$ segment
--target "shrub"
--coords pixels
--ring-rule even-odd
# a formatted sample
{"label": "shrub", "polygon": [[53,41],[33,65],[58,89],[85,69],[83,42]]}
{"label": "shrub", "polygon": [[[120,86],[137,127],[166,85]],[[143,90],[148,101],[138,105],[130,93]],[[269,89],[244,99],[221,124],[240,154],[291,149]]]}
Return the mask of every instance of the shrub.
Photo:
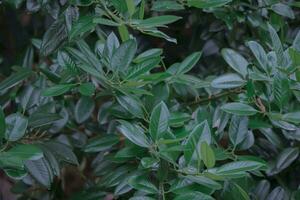
{"label": "shrub", "polygon": [[[201,200],[220,199],[300,199],[298,171],[300,164],[299,160],[300,88],[300,36],[297,32],[297,22],[300,4],[295,1],[282,2],[269,0],[257,1],[217,0],[180,0],[176,1],[162,0],[153,1],[139,0],[68,0],[53,1],[27,0],[12,0],[2,2],[1,21],[2,48],[1,59],[2,63],[0,89],[0,167],[13,184],[11,192],[19,195],[21,199],[128,199],[133,200],[172,199],[176,200],[189,199]],[[5,200],[9,193],[3,193]]]}

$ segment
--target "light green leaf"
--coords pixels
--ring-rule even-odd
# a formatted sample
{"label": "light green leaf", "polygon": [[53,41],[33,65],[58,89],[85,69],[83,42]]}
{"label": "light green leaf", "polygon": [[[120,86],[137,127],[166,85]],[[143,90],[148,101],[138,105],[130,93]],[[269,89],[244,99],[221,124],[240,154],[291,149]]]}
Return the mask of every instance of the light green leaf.
{"label": "light green leaf", "polygon": [[84,83],[79,86],[79,88],[78,88],[80,93],[85,96],[92,96],[95,92],[96,89],[94,84],[90,82],[88,83]]}
{"label": "light green leaf", "polygon": [[39,159],[43,157],[43,153],[40,148],[39,149],[36,145],[26,144],[19,144],[5,152],[0,153],[0,166],[3,168],[24,169],[24,162],[28,160],[35,160]]}
{"label": "light green leaf", "polygon": [[201,143],[201,147],[200,151],[201,153],[201,157],[204,163],[207,168],[211,168],[214,167],[215,163],[215,156],[213,151],[211,147],[205,142],[205,141]]}
{"label": "light green leaf", "polygon": [[248,116],[253,115],[259,112],[259,111],[250,106],[246,104],[240,103],[236,103],[237,102],[233,103],[228,103],[222,106],[221,109],[226,112],[237,115]]}
{"label": "light green leaf", "polygon": [[206,142],[209,144],[211,143],[211,134],[209,126],[207,121],[205,121],[200,124],[197,125],[191,132],[186,142],[185,147],[184,156],[187,163],[189,163],[193,160],[201,160],[201,156],[200,151],[201,153],[200,147],[201,143],[205,141]]}

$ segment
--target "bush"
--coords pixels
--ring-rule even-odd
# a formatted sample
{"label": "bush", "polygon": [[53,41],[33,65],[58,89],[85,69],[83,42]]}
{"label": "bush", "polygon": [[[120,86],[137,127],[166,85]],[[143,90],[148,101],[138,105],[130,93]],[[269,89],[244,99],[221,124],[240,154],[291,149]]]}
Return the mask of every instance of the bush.
{"label": "bush", "polygon": [[299,10],[300,4],[295,1],[262,0],[258,1],[242,0],[158,0],[154,1],[138,0],[59,0],[7,0],[2,2],[0,14],[1,41],[0,124],[0,168],[4,172],[0,181],[10,185],[10,192],[2,190],[4,200],[15,193],[21,199],[75,199],[186,200],[209,200],[213,199],[236,200],[246,199],[271,200],[300,199],[299,177],[300,105],[300,55]]}

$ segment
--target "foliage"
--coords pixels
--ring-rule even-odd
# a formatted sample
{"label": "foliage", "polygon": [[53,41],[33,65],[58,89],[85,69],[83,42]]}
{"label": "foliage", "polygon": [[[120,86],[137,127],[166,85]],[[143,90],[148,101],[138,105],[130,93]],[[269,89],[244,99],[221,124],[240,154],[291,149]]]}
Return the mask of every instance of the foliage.
{"label": "foliage", "polygon": [[[134,200],[169,199],[179,200],[184,199],[300,199],[300,194],[297,170],[299,166],[300,114],[300,35],[295,27],[299,18],[299,3],[295,1],[264,0],[260,1],[240,0],[180,0],[176,1],[164,0],[151,1],[141,0],[62,0],[58,1],[24,0],[8,0],[3,2],[3,9],[28,12],[32,16],[34,33],[29,34],[27,50],[18,52],[12,68],[6,52],[1,53],[2,71],[0,86],[0,168],[15,182],[12,192],[21,195],[21,199],[126,199]],[[174,33],[177,26],[180,34]],[[192,34],[183,32],[188,29]],[[17,58],[24,54],[22,60]]]}

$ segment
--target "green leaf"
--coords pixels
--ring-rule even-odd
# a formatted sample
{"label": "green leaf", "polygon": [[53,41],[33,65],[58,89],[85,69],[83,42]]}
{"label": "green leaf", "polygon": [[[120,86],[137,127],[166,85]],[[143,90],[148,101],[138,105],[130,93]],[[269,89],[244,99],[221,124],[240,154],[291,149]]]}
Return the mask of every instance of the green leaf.
{"label": "green leaf", "polygon": [[162,49],[158,48],[153,48],[155,49],[150,49],[138,55],[133,61],[133,62],[138,63],[144,62],[145,61],[149,59],[153,59],[158,57],[163,53]]}
{"label": "green leaf", "polygon": [[129,66],[133,59],[137,49],[137,44],[135,40],[131,39],[120,45],[120,46],[114,53],[111,60],[111,67],[113,71],[123,71],[127,70]]}
{"label": "green leaf", "polygon": [[51,170],[50,166],[46,159],[42,158],[42,159],[31,161],[27,161],[25,165],[27,170],[34,179],[36,180],[42,185],[50,189],[52,181],[53,181],[53,174]]}
{"label": "green leaf", "polygon": [[228,103],[222,106],[221,109],[226,112],[237,115],[248,116],[253,115],[259,112],[259,111],[250,106],[246,104],[240,103],[236,103],[237,102],[233,103]]}
{"label": "green leaf", "polygon": [[211,8],[220,7],[225,5],[232,1],[233,0],[187,0],[188,5],[191,6],[199,8]]}
{"label": "green leaf", "polygon": [[277,72],[274,77],[272,86],[273,88],[273,93],[275,102],[280,109],[284,109],[283,108],[288,102],[291,96],[290,91],[289,79],[288,79],[287,75],[283,74],[284,73]]}
{"label": "green leaf", "polygon": [[176,200],[188,200],[186,199],[191,200],[214,200],[214,198],[204,193],[197,191],[193,191],[191,192],[187,192],[178,196],[173,199]]}
{"label": "green leaf", "polygon": [[248,67],[249,63],[248,62],[245,58],[235,51],[231,49],[226,49],[226,48],[222,50],[222,55],[225,60],[229,65],[232,68],[237,72],[243,77],[245,78],[247,76],[248,72]]}
{"label": "green leaf", "polygon": [[146,193],[152,194],[156,194],[158,191],[158,190],[154,184],[149,181],[146,176],[135,176],[131,178],[130,178],[128,182],[129,182],[130,186],[131,186],[136,189],[140,191],[142,191]]}
{"label": "green leaf", "polygon": [[290,6],[287,5],[282,3],[275,3],[277,4],[273,4],[271,7],[272,10],[276,13],[282,16],[287,17],[291,19],[294,19],[295,17],[294,13]]}
{"label": "green leaf", "polygon": [[246,83],[246,81],[242,79],[239,75],[235,74],[226,74],[221,76],[220,76],[215,79],[211,82],[211,86],[214,88],[223,89],[230,89],[240,87],[245,85]]}
{"label": "green leaf", "polygon": [[175,1],[167,0],[162,0],[158,1],[154,1],[152,6],[151,9],[151,10],[160,12],[169,11],[174,11],[183,10],[184,8],[184,6],[180,4]]}
{"label": "green leaf", "polygon": [[282,116],[282,120],[293,123],[298,124],[300,123],[300,112],[293,112],[291,113],[287,113]]}
{"label": "green leaf", "polygon": [[183,74],[191,70],[196,64],[199,60],[200,58],[202,53],[200,52],[196,52],[190,55],[180,64],[176,73],[177,74]]}
{"label": "green leaf", "polygon": [[134,13],[135,11],[135,4],[134,0],[125,0],[126,2],[128,12],[131,17]]}
{"label": "green leaf", "polygon": [[229,130],[228,132],[231,143],[235,146],[239,145],[247,136],[248,134],[248,124],[249,122],[248,117],[241,117],[234,115],[231,120],[230,127],[229,125]]}
{"label": "green leaf", "polygon": [[117,99],[118,103],[130,113],[135,116],[139,118],[143,118],[144,116],[143,110],[142,108],[142,104],[136,99],[130,96],[126,96],[122,95],[123,96],[118,96]]}
{"label": "green leaf", "polygon": [[5,152],[0,153],[0,166],[3,168],[24,169],[24,162],[28,160],[37,160],[43,157],[43,153],[40,148],[39,149],[36,145],[26,144],[19,144]]}
{"label": "green leaf", "polygon": [[91,115],[95,107],[95,103],[93,99],[89,97],[86,96],[82,96],[78,101],[76,104],[74,113],[76,122],[80,124],[87,120]]}
{"label": "green leaf", "polygon": [[218,190],[222,188],[222,185],[215,181],[207,177],[203,176],[195,175],[196,176],[189,175],[185,177],[187,179],[193,182],[210,188],[216,190]]}
{"label": "green leaf", "polygon": [[59,114],[53,113],[49,113],[37,112],[39,113],[34,113],[29,116],[29,121],[28,126],[34,128],[43,126],[51,124],[55,122],[56,121],[61,119],[61,116]]}
{"label": "green leaf", "polygon": [[137,79],[142,75],[148,72],[152,69],[158,66],[159,62],[160,62],[160,58],[153,58],[151,59],[146,60],[142,62],[141,62],[138,64],[134,66],[133,66],[128,70],[126,79]]}
{"label": "green leaf", "polygon": [[211,143],[211,134],[209,126],[207,121],[205,121],[200,124],[197,125],[191,132],[188,137],[184,148],[185,148],[184,155],[186,162],[189,163],[194,160],[201,160],[201,156],[200,151],[201,153],[200,147],[201,143],[205,141],[206,142],[209,144]]}
{"label": "green leaf", "polygon": [[43,37],[42,42],[40,48],[40,52],[43,56],[47,56],[49,55],[56,50],[67,40],[68,34],[67,28],[63,19],[59,19],[52,23],[51,25],[47,30]]}
{"label": "green leaf", "polygon": [[92,96],[95,92],[96,89],[94,84],[90,82],[88,83],[84,83],[79,86],[79,88],[78,88],[80,93],[85,96]]}
{"label": "green leaf", "polygon": [[294,162],[297,158],[299,154],[299,149],[297,148],[286,148],[279,154],[276,160],[276,169],[279,171],[277,172],[281,171],[286,168],[290,166],[292,162]]}
{"label": "green leaf", "polygon": [[277,64],[281,67],[285,67],[284,64],[285,63],[284,58],[284,52],[279,36],[278,36],[276,31],[269,23],[268,25],[268,29],[271,39],[274,52],[275,51],[277,58],[277,62],[278,62]]}
{"label": "green leaf", "polygon": [[15,114],[8,115],[5,120],[6,123],[6,127],[5,138],[10,141],[16,141],[23,137],[26,131],[28,123],[28,119],[26,117],[19,113],[13,113]]}
{"label": "green leaf", "polygon": [[120,26],[120,24],[111,20],[105,18],[97,17],[93,19],[93,23],[104,25],[111,26],[116,26],[114,27]]}
{"label": "green leaf", "polygon": [[93,138],[90,139],[85,146],[84,149],[85,152],[98,152],[105,151],[111,148],[111,147],[119,142],[119,138],[117,136],[113,135],[108,135],[106,136],[100,136]]}
{"label": "green leaf", "polygon": [[31,71],[27,69],[21,68],[20,70],[15,73],[11,75],[3,81],[0,84],[0,90],[1,92],[11,88],[13,87],[31,75],[32,73]]}
{"label": "green leaf", "polygon": [[51,97],[52,96],[59,96],[63,94],[64,94],[69,91],[73,88],[74,88],[76,84],[62,84],[60,85],[55,85],[49,88],[46,88],[42,93],[43,96]]}
{"label": "green leaf", "polygon": [[265,51],[261,45],[255,41],[249,41],[247,44],[255,57],[258,62],[260,67],[266,72],[268,73],[268,60],[267,55]]}
{"label": "green leaf", "polygon": [[201,143],[201,147],[200,151],[201,153],[201,157],[204,163],[207,168],[211,168],[214,167],[215,163],[215,156],[213,151],[211,147],[205,142],[205,141]]}
{"label": "green leaf", "polygon": [[75,20],[74,24],[73,24],[69,34],[69,37],[72,41],[75,38],[92,30],[95,28],[95,24],[93,22],[93,17],[91,16],[86,15],[81,17],[76,21]]}
{"label": "green leaf", "polygon": [[138,25],[139,26],[144,28],[161,27],[167,24],[169,24],[179,20],[181,17],[170,15],[166,15],[162,16],[157,16],[148,18],[144,20],[141,20]]}
{"label": "green leaf", "polygon": [[0,107],[0,140],[2,140],[5,136],[6,128],[5,115],[1,106]]}
{"label": "green leaf", "polygon": [[231,162],[223,165],[217,168],[217,171],[216,169],[217,174],[228,175],[237,173],[241,172],[250,171],[254,171],[259,169],[266,165],[265,164],[260,162],[252,161],[234,161],[236,162]]}
{"label": "green leaf", "polygon": [[160,102],[159,104],[155,106],[151,114],[150,121],[150,128],[149,126],[150,134],[151,136],[154,141],[158,141],[168,129],[169,119],[170,114],[167,107],[164,102]]}
{"label": "green leaf", "polygon": [[148,148],[150,145],[149,139],[147,137],[144,133],[144,132],[138,125],[129,123],[129,122],[123,120],[119,120],[120,124],[121,124],[118,128],[119,131],[127,138],[132,142],[137,145],[143,147]]}

